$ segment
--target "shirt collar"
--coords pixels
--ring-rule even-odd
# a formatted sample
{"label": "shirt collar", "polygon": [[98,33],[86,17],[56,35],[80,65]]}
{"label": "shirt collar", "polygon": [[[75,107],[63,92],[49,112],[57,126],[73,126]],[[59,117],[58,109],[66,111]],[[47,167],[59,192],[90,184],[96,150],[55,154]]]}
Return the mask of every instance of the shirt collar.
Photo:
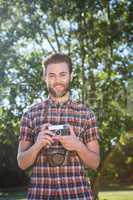
{"label": "shirt collar", "polygon": [[49,96],[47,100],[48,102],[49,103],[57,106],[70,105],[72,100],[71,100],[70,96],[69,99],[67,101],[58,103],[50,97]]}

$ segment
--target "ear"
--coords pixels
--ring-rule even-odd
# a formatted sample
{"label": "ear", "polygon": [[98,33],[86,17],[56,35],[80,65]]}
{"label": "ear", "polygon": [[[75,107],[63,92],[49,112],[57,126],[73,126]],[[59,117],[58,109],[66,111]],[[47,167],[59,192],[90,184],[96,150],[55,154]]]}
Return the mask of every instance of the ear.
{"label": "ear", "polygon": [[46,76],[44,68],[43,69],[43,70],[42,74],[43,72],[42,79],[45,83],[46,81]]}
{"label": "ear", "polygon": [[41,77],[42,81],[46,82],[46,79],[44,75]]}

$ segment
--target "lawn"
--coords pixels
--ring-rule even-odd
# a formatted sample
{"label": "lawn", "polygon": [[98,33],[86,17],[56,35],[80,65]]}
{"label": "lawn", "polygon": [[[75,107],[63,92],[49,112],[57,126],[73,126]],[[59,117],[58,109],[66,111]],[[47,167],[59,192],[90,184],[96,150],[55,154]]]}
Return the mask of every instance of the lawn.
{"label": "lawn", "polygon": [[[100,200],[132,200],[133,198],[133,190],[128,190],[130,191],[103,191],[99,193]],[[26,192],[25,192],[21,190],[17,190],[17,193],[16,191],[8,192],[3,192],[5,193],[0,192],[0,200],[26,200]]]}
{"label": "lawn", "polygon": [[131,191],[112,191],[100,192],[99,194],[100,200],[132,200],[133,198],[133,191],[129,190]]}

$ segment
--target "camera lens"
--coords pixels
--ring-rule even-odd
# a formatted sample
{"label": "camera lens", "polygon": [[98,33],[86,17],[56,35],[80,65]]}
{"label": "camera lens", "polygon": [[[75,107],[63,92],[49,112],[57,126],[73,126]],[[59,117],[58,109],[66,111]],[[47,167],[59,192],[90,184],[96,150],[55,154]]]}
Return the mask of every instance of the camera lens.
{"label": "camera lens", "polygon": [[57,130],[56,133],[56,135],[61,135],[61,130]]}

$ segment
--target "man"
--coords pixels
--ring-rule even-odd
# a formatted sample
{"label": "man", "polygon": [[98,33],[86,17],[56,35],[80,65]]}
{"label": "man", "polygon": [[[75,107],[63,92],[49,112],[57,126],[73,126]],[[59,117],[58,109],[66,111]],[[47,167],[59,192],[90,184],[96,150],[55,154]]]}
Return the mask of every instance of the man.
{"label": "man", "polygon": [[[18,164],[21,169],[25,169],[32,166],[32,173],[30,181],[30,185],[28,191],[28,200],[52,200],[56,199],[61,200],[92,200],[93,198],[89,182],[85,177],[84,170],[85,166],[94,170],[98,167],[100,158],[98,141],[99,137],[94,114],[90,109],[83,105],[73,102],[70,98],[69,87],[70,89],[70,83],[72,79],[72,64],[71,60],[67,55],[56,53],[47,58],[43,63],[43,77],[46,83],[49,93],[48,99],[32,106],[23,115],[21,123],[19,143],[17,160],[18,158]],[[48,127],[53,127],[54,124],[57,128],[62,127],[64,132],[66,125],[67,127],[67,134],[62,133],[58,134]]]}

